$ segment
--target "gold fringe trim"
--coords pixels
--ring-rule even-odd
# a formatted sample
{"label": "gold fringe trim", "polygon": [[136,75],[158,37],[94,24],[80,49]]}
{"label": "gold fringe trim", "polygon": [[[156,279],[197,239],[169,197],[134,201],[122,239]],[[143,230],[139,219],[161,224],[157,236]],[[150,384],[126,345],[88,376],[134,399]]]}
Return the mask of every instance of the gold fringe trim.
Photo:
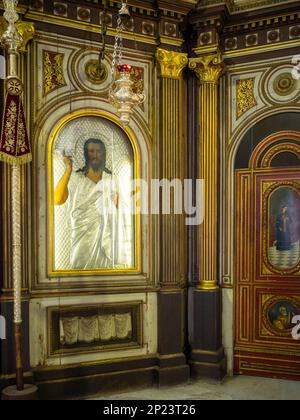
{"label": "gold fringe trim", "polygon": [[5,153],[1,152],[0,153],[0,161],[4,162],[11,165],[24,165],[22,164],[30,163],[32,160],[32,155],[33,154],[29,153],[23,156],[17,157],[10,156]]}

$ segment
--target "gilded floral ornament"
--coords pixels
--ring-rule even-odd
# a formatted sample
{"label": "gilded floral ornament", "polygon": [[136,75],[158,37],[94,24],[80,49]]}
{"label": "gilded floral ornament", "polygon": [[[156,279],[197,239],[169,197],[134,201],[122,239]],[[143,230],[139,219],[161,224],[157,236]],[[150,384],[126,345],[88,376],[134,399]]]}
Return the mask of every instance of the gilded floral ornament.
{"label": "gilded floral ornament", "polygon": [[63,72],[63,66],[64,54],[56,53],[49,51],[43,50],[43,62],[44,84],[44,96],[51,92],[61,87],[66,86],[66,83]]}
{"label": "gilded floral ornament", "polygon": [[254,93],[254,86],[255,80],[256,79],[253,78],[249,79],[239,80],[237,83],[237,115],[239,119],[244,113],[256,106],[257,104]]}
{"label": "gilded floral ornament", "polygon": [[161,76],[163,77],[175,79],[180,79],[182,74],[183,69],[188,65],[188,55],[183,53],[172,52],[158,48],[157,52],[156,57],[161,69]]}
{"label": "gilded floral ornament", "polygon": [[200,57],[190,59],[189,64],[189,68],[194,71],[202,82],[209,83],[217,83],[219,79],[223,72],[225,66],[223,60],[222,55],[219,51],[217,53],[205,55]]}

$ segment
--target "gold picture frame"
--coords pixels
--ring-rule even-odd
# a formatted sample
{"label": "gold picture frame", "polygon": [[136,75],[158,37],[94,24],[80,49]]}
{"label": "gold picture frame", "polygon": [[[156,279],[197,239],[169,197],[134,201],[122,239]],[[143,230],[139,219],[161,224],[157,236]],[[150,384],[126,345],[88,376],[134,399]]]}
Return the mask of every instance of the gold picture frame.
{"label": "gold picture frame", "polygon": [[271,218],[271,198],[274,193],[283,189],[289,189],[299,196],[300,200],[300,183],[296,181],[286,180],[280,182],[276,181],[272,182],[264,182],[266,191],[263,191],[263,208],[262,215],[263,219],[261,231],[263,235],[262,241],[263,255],[263,260],[262,275],[266,274],[267,275],[271,274],[284,275],[288,276],[289,275],[296,276],[299,274],[300,266],[300,256],[297,261],[293,266],[284,268],[280,268],[276,266],[271,262],[269,252],[270,226],[269,222]]}
{"label": "gold picture frame", "polygon": [[[141,272],[141,219],[137,204],[137,200],[134,201],[135,208],[133,225],[134,229],[133,241],[134,263],[132,267],[128,268],[110,268],[84,269],[60,269],[55,267],[55,239],[54,200],[54,188],[53,165],[53,153],[55,144],[61,130],[69,123],[84,117],[96,117],[102,119],[111,123],[123,132],[129,142],[132,149],[133,159],[133,169],[134,191],[137,192],[137,181],[140,177],[140,153],[137,141],[130,128],[122,126],[118,119],[105,111],[87,110],[83,111],[76,111],[61,119],[56,125],[53,130],[48,144],[47,157],[47,185],[47,210],[48,242],[47,244],[48,248],[47,253],[48,257],[47,266],[48,277],[67,277],[112,275],[131,274],[136,274]],[[138,195],[134,194],[135,198]]]}

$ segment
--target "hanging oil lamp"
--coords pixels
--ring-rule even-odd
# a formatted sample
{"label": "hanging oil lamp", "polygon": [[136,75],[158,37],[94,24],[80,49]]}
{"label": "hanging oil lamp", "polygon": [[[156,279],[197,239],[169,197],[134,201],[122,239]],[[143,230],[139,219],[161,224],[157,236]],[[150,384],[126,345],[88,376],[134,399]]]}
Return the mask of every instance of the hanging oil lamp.
{"label": "hanging oil lamp", "polygon": [[122,6],[119,12],[117,24],[117,32],[115,40],[113,59],[112,67],[113,83],[109,93],[109,101],[117,110],[121,121],[123,125],[128,125],[134,108],[138,105],[142,104],[145,100],[145,93],[135,93],[135,81],[133,77],[133,68],[131,65],[122,63],[123,50],[123,42],[122,33],[125,27],[125,22],[130,19],[130,13],[126,2],[122,2]]}

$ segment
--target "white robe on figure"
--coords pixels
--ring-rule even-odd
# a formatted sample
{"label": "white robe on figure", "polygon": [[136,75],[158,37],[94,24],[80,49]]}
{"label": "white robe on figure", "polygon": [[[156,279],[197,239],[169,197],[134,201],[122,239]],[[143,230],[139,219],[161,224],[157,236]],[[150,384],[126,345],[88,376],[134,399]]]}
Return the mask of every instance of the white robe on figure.
{"label": "white robe on figure", "polygon": [[[71,239],[70,262],[71,269],[98,269],[113,268],[124,261],[120,252],[120,244],[124,243],[128,243],[128,230],[122,223],[123,218],[120,211],[115,207],[115,200],[116,194],[119,194],[117,187],[109,174],[103,172],[102,180],[97,184],[88,178],[82,171],[78,173],[72,173],[69,184],[69,209],[71,221]],[[125,265],[131,264],[128,260]]]}

